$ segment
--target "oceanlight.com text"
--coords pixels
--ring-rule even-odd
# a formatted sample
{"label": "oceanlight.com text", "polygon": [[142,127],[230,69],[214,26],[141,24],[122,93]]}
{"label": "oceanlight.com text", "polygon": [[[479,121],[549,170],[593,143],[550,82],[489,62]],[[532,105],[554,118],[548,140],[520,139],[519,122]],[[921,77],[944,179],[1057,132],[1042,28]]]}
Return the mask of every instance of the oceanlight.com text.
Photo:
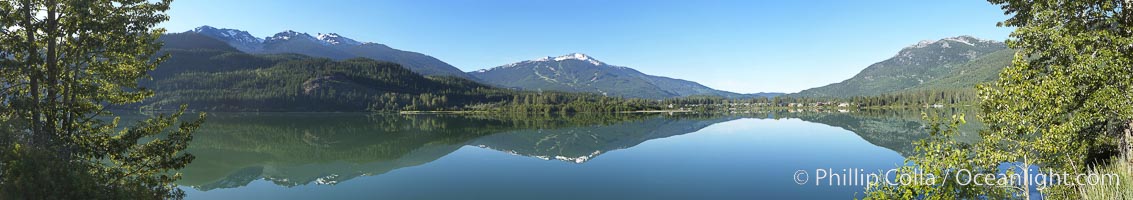
{"label": "oceanlight.com text", "polygon": [[949,181],[959,185],[1017,186],[1024,185],[1040,186],[1063,185],[1123,185],[1120,175],[1111,173],[1107,174],[1085,173],[1064,173],[1052,171],[1030,170],[1023,170],[1017,173],[979,173],[964,169],[954,170],[943,175],[939,175],[918,170],[911,170],[907,171],[896,169],[881,171],[868,171],[864,169],[856,168],[837,169],[831,168],[821,168],[812,170],[797,170],[794,175],[794,181],[800,185],[829,186],[851,186],[858,187],[874,185],[939,185]]}

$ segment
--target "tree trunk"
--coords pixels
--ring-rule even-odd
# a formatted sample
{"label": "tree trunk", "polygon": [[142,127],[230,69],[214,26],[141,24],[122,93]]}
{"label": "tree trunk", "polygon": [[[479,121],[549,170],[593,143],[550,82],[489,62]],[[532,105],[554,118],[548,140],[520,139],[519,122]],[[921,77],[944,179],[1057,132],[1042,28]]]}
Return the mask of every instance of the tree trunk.
{"label": "tree trunk", "polygon": [[53,143],[57,141],[59,137],[58,126],[58,113],[64,109],[59,106],[57,101],[59,96],[58,92],[59,84],[58,79],[59,68],[57,50],[57,42],[56,38],[57,28],[56,10],[57,6],[53,0],[48,0],[45,5],[47,13],[46,25],[42,29],[46,34],[45,38],[46,42],[46,49],[44,66],[46,71],[45,84],[47,91],[45,102],[47,109],[43,112],[45,116],[44,129],[52,134],[48,135]]}
{"label": "tree trunk", "polygon": [[[1124,154],[1128,155],[1133,152],[1133,120],[1129,120],[1131,121],[1126,125],[1124,132],[1123,143],[1124,148],[1122,149]],[[1125,158],[1128,159],[1133,160],[1133,157],[1129,157]]]}
{"label": "tree trunk", "polygon": [[37,66],[38,62],[38,53],[37,48],[34,48],[36,39],[35,28],[32,23],[34,15],[31,8],[35,6],[31,1],[24,1],[23,10],[25,17],[22,21],[25,31],[26,43],[28,52],[24,61],[28,71],[29,79],[29,88],[31,95],[30,105],[32,112],[30,113],[31,129],[33,134],[31,143],[36,146],[46,146],[47,134],[42,128],[42,122],[40,116],[41,112],[39,87],[40,71]]}

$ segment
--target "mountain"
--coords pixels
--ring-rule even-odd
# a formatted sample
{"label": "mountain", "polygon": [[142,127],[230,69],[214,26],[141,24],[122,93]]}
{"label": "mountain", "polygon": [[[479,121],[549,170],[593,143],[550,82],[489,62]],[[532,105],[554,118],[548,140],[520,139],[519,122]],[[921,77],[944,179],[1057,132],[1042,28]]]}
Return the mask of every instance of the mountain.
{"label": "mountain", "polygon": [[889,93],[911,91],[925,89],[950,89],[967,90],[976,84],[995,80],[999,71],[1004,67],[1009,66],[1014,52],[1001,42],[981,39],[970,36],[958,36],[932,41],[922,41],[914,45],[902,49],[893,57],[869,66],[853,77],[844,81],[820,87],[805,90],[791,95],[809,97],[838,97],[871,96]]}
{"label": "mountain", "polygon": [[1013,49],[1006,49],[993,52],[953,68],[951,72],[944,75],[938,78],[913,87],[906,90],[943,89],[953,89],[958,88],[973,89],[977,84],[991,82],[997,80],[1000,71],[1005,67],[1010,66],[1015,53]]}
{"label": "mountain", "polygon": [[[498,129],[487,126],[501,123],[497,121],[465,118],[457,116],[431,115],[370,115],[361,113],[210,113],[208,126],[203,127],[194,134],[194,143],[189,150],[199,158],[181,172],[187,175],[177,183],[204,191],[245,186],[256,180],[265,180],[277,185],[290,187],[300,185],[341,183],[358,177],[380,175],[397,169],[429,163],[455,151],[468,142],[482,136],[511,129]],[[460,127],[473,126],[476,128],[458,129],[438,128],[449,126]]]}
{"label": "mountain", "polygon": [[[795,118],[805,121],[818,123],[841,128],[852,132],[868,142],[877,146],[886,148],[905,156],[915,155],[916,142],[931,137],[926,128],[933,123],[922,119],[922,113],[938,116],[948,116],[963,113],[969,116],[976,116],[975,110],[952,109],[932,110],[865,110],[854,112],[838,112],[830,113],[808,112],[776,112],[774,116],[782,118]],[[968,143],[979,141],[979,132],[987,126],[978,120],[973,120],[958,127],[958,134],[950,138],[956,141]]]}
{"label": "mountain", "polygon": [[317,37],[318,40],[326,43],[332,45],[353,45],[351,46],[363,45],[364,43],[348,38],[339,35],[335,33],[330,33],[324,34],[320,33]]}
{"label": "mountain", "polygon": [[288,187],[303,185],[343,183],[359,177],[378,176],[395,170],[433,162],[465,146],[473,146],[496,150],[517,155],[549,160],[553,159],[577,163],[585,162],[607,152],[631,148],[646,141],[694,132],[713,124],[740,118],[739,116],[718,116],[691,114],[664,115],[656,114],[622,115],[526,115],[520,116],[498,115],[375,115],[364,113],[216,113],[209,116],[209,125],[201,127],[194,135],[194,143],[188,150],[199,158],[180,172],[186,176],[177,183],[204,191],[225,188],[243,187],[256,180],[264,180],[276,185]]}
{"label": "mountain", "polygon": [[[160,40],[165,44],[160,52],[171,56],[149,75],[155,78],[150,81],[142,81],[142,85],[155,91],[155,96],[139,105],[156,109],[172,109],[182,104],[189,104],[192,109],[239,111],[347,111],[452,108],[467,105],[502,101],[511,97],[506,89],[500,89],[463,79],[450,77],[425,77],[394,63],[374,60],[367,58],[353,58],[340,61],[297,54],[248,54],[204,34],[187,32],[163,35]],[[286,37],[293,41],[298,41],[307,34],[278,35],[266,40],[267,46]]]}
{"label": "mountain", "polygon": [[700,95],[711,95],[729,97],[745,97],[750,95],[740,94],[712,89],[695,82],[659,76],[649,75],[627,67],[609,65],[585,54],[575,53],[556,57],[547,57],[519,62],[468,73],[484,82],[504,87],[545,91],[587,92],[613,96],[656,99]]}
{"label": "mountain", "polygon": [[262,50],[262,44],[264,39],[255,37],[248,33],[249,32],[233,29],[225,29],[208,26],[202,26],[189,31],[205,36],[217,39],[230,45],[243,52],[257,52]]}
{"label": "mountain", "polygon": [[739,119],[739,116],[694,116],[671,115],[667,116],[655,116],[625,122],[605,124],[556,128],[524,129],[493,134],[482,137],[470,144],[478,147],[547,160],[551,159],[575,163],[583,163],[607,152],[622,149],[627,149],[653,139],[663,138],[695,132],[714,124]]}
{"label": "mountain", "polygon": [[320,33],[314,36],[304,33],[289,30],[275,34],[269,37],[258,38],[245,31],[207,26],[202,26],[186,32],[196,33],[222,41],[243,52],[253,54],[266,54],[293,53],[331,59],[339,61],[359,57],[392,62],[399,64],[421,75],[453,76],[468,79],[473,79],[469,75],[451,65],[433,57],[419,53],[395,49],[381,44],[357,41],[335,33]]}
{"label": "mountain", "polygon": [[302,33],[288,30],[283,32],[277,33],[270,37],[266,38],[262,44],[262,50],[257,52],[251,52],[258,54],[269,54],[294,53],[316,57],[329,58],[335,60],[343,60],[358,57],[367,57],[365,56],[353,55],[333,46],[306,33]]}
{"label": "mountain", "polygon": [[159,41],[163,42],[165,49],[198,50],[208,50],[226,52],[236,52],[240,51],[224,41],[217,40],[202,33],[173,33],[162,35],[159,39]]}
{"label": "mountain", "polygon": [[[154,79],[142,81],[140,85],[155,92],[154,97],[143,102],[121,106],[125,108],[158,109],[175,109],[186,103],[193,109],[219,111],[426,111],[475,110],[484,111],[552,113],[556,112],[615,112],[660,109],[660,105],[645,100],[613,98],[590,93],[538,92],[500,88],[461,78],[448,76],[423,76],[403,67],[399,64],[367,58],[352,58],[344,60],[335,60],[292,53],[272,54],[246,54],[219,40],[193,32],[162,35],[160,40],[165,44],[159,53],[170,56],[156,69],[148,73]],[[315,37],[303,39],[307,34],[290,33],[266,40],[269,45],[278,40],[316,41]]]}

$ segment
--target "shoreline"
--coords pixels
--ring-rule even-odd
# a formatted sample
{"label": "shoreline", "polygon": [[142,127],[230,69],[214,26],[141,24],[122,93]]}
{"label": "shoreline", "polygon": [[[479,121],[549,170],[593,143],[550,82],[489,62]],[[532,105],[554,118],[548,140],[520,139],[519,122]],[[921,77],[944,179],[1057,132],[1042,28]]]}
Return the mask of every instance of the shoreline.
{"label": "shoreline", "polygon": [[630,111],[614,112],[617,113],[688,113],[695,112],[697,111],[689,110],[643,110],[639,111]]}
{"label": "shoreline", "polygon": [[[503,112],[481,111],[399,111],[398,114],[482,114],[505,113],[532,113],[530,112]],[[575,112],[578,113],[686,113],[697,112],[690,110],[642,110],[638,111],[631,111],[609,112]],[[538,111],[533,113],[539,113]]]}

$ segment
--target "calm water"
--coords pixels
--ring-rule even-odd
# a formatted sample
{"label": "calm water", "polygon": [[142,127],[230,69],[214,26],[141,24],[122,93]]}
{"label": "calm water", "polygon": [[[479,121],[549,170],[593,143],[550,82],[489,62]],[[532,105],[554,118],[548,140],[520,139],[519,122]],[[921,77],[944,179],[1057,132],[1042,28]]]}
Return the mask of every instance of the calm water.
{"label": "calm water", "polygon": [[859,169],[874,171],[894,168],[913,150],[910,142],[925,137],[918,112],[823,113],[768,113],[733,115],[655,114],[540,116],[378,115],[356,113],[212,113],[207,123],[197,135],[190,150],[198,159],[181,171],[185,177],[180,182],[190,199],[630,199],[716,199],[819,198],[848,199],[861,196],[862,186],[798,185],[793,176],[798,169],[813,172],[817,169]]}

